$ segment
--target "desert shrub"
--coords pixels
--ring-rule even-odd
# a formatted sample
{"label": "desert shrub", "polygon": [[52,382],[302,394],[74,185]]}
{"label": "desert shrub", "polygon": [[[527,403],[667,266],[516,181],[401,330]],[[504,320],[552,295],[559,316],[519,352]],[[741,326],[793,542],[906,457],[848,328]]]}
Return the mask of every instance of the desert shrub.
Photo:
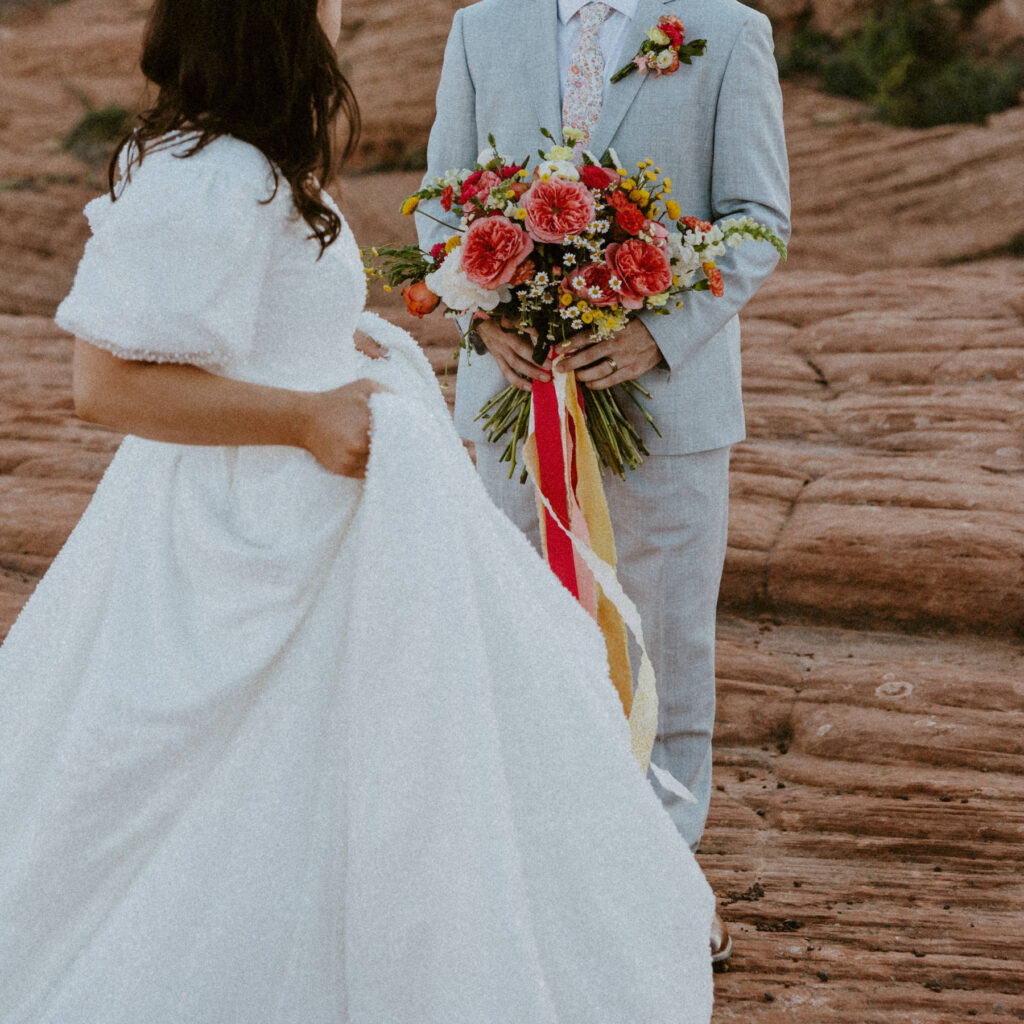
{"label": "desert shrub", "polygon": [[915,127],[927,127],[949,123],[982,122],[990,114],[1017,104],[1024,79],[1020,68],[1011,64],[987,67],[962,56],[934,70],[932,74],[915,77],[912,63],[905,69],[895,69],[874,98],[876,109],[883,120],[896,125]]}
{"label": "desert shrub", "polygon": [[100,166],[106,163],[118,142],[126,135],[131,125],[132,115],[123,107],[117,104],[109,104],[101,108],[89,109],[73,128],[69,130],[62,140],[62,148],[93,166]]}
{"label": "desert shrub", "polygon": [[797,29],[779,67],[788,70],[817,71],[827,92],[870,102],[881,120],[902,126],[925,127],[948,123],[982,122],[986,116],[1017,104],[1024,84],[1024,69],[1012,62],[980,62],[966,52],[961,29],[987,5],[987,0],[951,0],[943,5],[932,0],[885,0],[876,11],[868,14],[860,30],[842,41],[823,39],[809,28],[809,20]]}
{"label": "desert shrub", "polygon": [[778,59],[780,74],[786,76],[811,73],[820,74],[825,61],[834,55],[837,49],[837,43],[827,34],[812,28],[812,11],[807,7],[799,18],[785,48],[779,50]]}

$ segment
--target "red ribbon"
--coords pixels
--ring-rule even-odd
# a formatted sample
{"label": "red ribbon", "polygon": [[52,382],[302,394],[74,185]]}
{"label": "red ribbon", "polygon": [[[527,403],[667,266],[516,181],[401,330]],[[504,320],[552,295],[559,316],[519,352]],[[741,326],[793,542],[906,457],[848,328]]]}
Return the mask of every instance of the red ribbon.
{"label": "red ribbon", "polygon": [[[566,529],[561,529],[546,509],[544,513],[544,530],[547,561],[555,574],[576,599],[580,597],[573,546],[565,531],[570,526],[569,501],[566,485],[567,476],[563,449],[559,408],[553,383],[533,380],[532,385],[533,412],[540,490]],[[575,466],[569,466],[573,480],[576,475]]]}

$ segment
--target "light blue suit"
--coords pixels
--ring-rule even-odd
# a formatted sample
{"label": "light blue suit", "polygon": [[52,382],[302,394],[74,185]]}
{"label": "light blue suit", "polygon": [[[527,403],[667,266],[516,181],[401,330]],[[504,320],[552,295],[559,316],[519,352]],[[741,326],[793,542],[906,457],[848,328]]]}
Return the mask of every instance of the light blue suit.
{"label": "light blue suit", "polygon": [[[744,438],[738,312],[777,263],[777,253],[768,243],[746,243],[718,259],[725,281],[725,297],[692,292],[681,311],[643,318],[664,356],[664,364],[639,379],[654,397],[647,405],[663,434],[660,438],[642,422],[638,424],[653,456],[623,482],[606,473],[605,482],[619,554],[621,580],[640,608],[659,679],[662,708],[655,758],[698,794],[697,808],[662,796],[682,833],[695,846],[702,832],[710,790],[710,740],[714,711],[714,614],[726,540],[728,446]],[[768,19],[734,0],[640,0],[615,66],[626,63],[662,14],[675,14],[685,25],[687,40],[707,38],[707,54],[663,77],[635,73],[608,88],[588,149],[599,156],[610,145],[627,167],[648,156],[673,181],[673,193],[684,213],[713,221],[747,214],[789,237],[789,188],[780,91]],[[539,126],[560,137],[561,91],[557,66],[557,0],[483,0],[456,13],[447,45],[428,151],[428,179],[450,168],[471,166],[492,132],[504,157],[519,159],[545,145]],[[496,501],[536,539],[536,516],[529,489],[508,481],[496,460],[501,446],[487,444],[474,418],[482,404],[506,384],[490,355],[462,358],[457,381],[456,422],[463,436],[477,443],[478,466]],[[419,218],[421,245],[430,246],[445,234],[439,224]]]}

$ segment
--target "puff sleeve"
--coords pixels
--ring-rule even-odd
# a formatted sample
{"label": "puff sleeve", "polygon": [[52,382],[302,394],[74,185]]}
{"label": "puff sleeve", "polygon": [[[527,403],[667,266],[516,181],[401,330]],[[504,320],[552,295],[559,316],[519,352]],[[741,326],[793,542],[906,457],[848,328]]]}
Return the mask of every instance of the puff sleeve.
{"label": "puff sleeve", "polygon": [[115,201],[108,194],[89,203],[85,210],[92,230],[71,291],[58,308],[55,319],[60,327],[123,358],[162,362],[190,363],[214,370],[244,358],[251,349],[258,321],[260,298],[276,238],[282,227],[282,203],[290,206],[287,182],[281,181],[276,193],[272,167],[258,149],[233,139],[217,139],[192,157],[180,157],[181,147],[156,149],[134,168]]}

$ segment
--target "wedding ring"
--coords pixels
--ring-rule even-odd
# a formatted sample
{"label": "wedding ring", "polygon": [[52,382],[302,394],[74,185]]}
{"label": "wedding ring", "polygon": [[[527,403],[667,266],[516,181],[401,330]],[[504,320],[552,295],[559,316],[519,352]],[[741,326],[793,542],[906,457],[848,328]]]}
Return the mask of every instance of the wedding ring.
{"label": "wedding ring", "polygon": [[610,365],[612,373],[617,372],[618,366],[614,359],[610,357],[606,357],[606,362]]}

